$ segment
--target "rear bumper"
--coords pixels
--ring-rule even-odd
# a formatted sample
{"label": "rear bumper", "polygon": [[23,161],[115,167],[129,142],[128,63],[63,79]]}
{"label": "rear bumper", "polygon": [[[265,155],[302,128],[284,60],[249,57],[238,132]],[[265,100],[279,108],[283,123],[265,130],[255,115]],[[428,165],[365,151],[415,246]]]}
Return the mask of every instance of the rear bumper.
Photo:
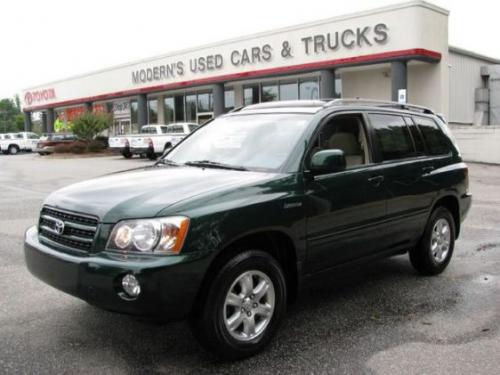
{"label": "rear bumper", "polygon": [[133,154],[147,154],[147,155],[155,153],[154,152],[154,148],[152,147],[131,147],[130,150]]}
{"label": "rear bumper", "polygon": [[[191,310],[203,277],[209,263],[208,253],[188,256],[126,256],[121,254],[101,253],[82,256],[73,255],[55,250],[39,242],[37,228],[32,226],[25,234],[24,253],[27,266],[32,274],[46,283],[62,291],[86,301],[98,307],[108,310],[128,314],[153,317],[164,320],[182,319],[188,315]],[[135,299],[128,298],[121,287],[121,280],[127,274],[133,274],[141,283],[141,294]]]}
{"label": "rear bumper", "polygon": [[460,202],[459,206],[460,208],[460,218],[461,222],[464,221],[470,209],[472,202],[472,194],[468,192],[467,192],[460,197]]}

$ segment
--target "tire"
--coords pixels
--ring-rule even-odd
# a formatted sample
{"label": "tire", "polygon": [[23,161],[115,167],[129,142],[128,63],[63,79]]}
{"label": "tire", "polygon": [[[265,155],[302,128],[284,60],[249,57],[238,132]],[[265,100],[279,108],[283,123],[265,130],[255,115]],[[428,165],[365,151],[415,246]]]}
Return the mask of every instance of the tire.
{"label": "tire", "polygon": [[123,151],[121,152],[123,157],[127,159],[128,159],[132,158],[133,154],[129,151]]}
{"label": "tire", "polygon": [[455,235],[456,231],[454,218],[448,209],[444,207],[437,207],[431,214],[429,218],[423,235],[417,247],[413,248],[409,253],[411,263],[418,272],[424,275],[437,275],[444,271],[450,261],[453,254],[455,239]]}
{"label": "tire", "polygon": [[147,155],[147,158],[150,160],[155,160],[157,159],[157,155],[156,155],[153,150],[151,153],[150,151]]}
{"label": "tire", "polygon": [[[247,250],[237,255],[231,259],[220,268],[211,284],[202,297],[202,301],[191,317],[190,324],[193,333],[204,348],[225,360],[234,360],[253,356],[265,348],[274,336],[286,312],[287,290],[284,273],[279,263],[268,253],[258,250]],[[268,283],[268,290],[259,298],[259,293],[255,288],[262,282]],[[234,298],[231,303],[226,299],[231,291],[240,298]],[[237,322],[231,331],[229,327],[230,317]],[[253,334],[247,334],[251,331],[251,320],[255,323]],[[250,281],[253,285],[253,289],[248,287]],[[242,285],[247,285],[246,291]]]}
{"label": "tire", "polygon": [[8,153],[12,155],[14,155],[18,153],[19,151],[19,147],[15,145],[10,145],[8,148]]}

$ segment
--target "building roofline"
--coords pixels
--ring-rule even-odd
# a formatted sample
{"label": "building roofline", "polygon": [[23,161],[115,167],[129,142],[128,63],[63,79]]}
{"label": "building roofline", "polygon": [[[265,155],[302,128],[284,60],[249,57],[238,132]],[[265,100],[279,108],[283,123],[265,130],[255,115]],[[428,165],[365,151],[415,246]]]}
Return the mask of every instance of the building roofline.
{"label": "building roofline", "polygon": [[480,54],[475,52],[458,47],[453,46],[449,46],[449,52],[451,52],[465,56],[485,61],[494,64],[500,64],[500,59],[498,59]]}
{"label": "building roofline", "polygon": [[189,53],[204,49],[217,47],[237,42],[241,42],[266,36],[269,36],[280,33],[284,33],[303,28],[317,26],[329,23],[342,21],[355,18],[413,7],[420,7],[428,9],[447,16],[449,15],[449,11],[423,0],[413,0],[363,11],[355,12],[310,22],[302,23],[286,27],[256,33],[248,35],[185,49],[131,61],[126,63],[116,65],[101,69],[75,75],[22,89],[23,92],[41,88],[50,85],[71,80],[102,73],[142,63]]}

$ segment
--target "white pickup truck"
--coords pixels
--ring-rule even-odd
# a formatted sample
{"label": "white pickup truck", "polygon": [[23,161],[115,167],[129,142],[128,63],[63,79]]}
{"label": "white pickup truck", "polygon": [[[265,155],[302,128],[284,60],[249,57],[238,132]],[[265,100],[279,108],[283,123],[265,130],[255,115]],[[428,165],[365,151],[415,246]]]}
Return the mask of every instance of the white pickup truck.
{"label": "white pickup truck", "polygon": [[122,154],[125,158],[132,158],[133,154],[130,149],[131,147],[131,138],[136,137],[140,137],[144,135],[161,134],[166,129],[167,125],[161,125],[154,124],[150,125],[145,125],[141,127],[139,134],[134,134],[120,135],[108,138],[109,149],[114,152],[118,152]]}
{"label": "white pickup truck", "polygon": [[21,132],[19,133],[12,133],[0,134],[0,150],[5,154],[16,154],[21,151],[31,151],[36,148],[38,143],[39,137],[37,134],[30,132]]}
{"label": "white pickup truck", "polygon": [[188,135],[199,127],[196,123],[174,123],[167,125],[149,125],[147,129],[143,130],[146,126],[141,129],[141,134],[135,135],[129,137],[130,145],[130,152],[133,154],[145,155],[149,158],[153,160],[160,155],[166,150],[173,147]]}

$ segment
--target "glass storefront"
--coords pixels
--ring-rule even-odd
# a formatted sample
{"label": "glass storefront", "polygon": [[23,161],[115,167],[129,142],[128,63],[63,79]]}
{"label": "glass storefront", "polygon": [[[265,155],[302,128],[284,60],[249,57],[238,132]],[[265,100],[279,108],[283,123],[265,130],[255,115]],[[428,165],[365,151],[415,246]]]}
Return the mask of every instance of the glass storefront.
{"label": "glass storefront", "polygon": [[255,84],[255,85],[244,86],[244,100],[243,105],[246,106],[253,104],[256,104],[260,102],[259,89],[259,84]]}
{"label": "glass storefront", "polygon": [[185,121],[190,122],[196,122],[197,108],[197,101],[196,94],[185,95]]}
{"label": "glass storefront", "polygon": [[319,86],[318,79],[313,79],[311,80],[301,80],[299,83],[299,98],[302,100],[312,100],[319,99]]}
{"label": "glass storefront", "polygon": [[265,83],[267,84],[262,84],[261,93],[261,102],[266,102],[275,101],[279,100],[279,97],[278,84],[273,84]]}
{"label": "glass storefront", "polygon": [[133,124],[138,124],[138,104],[136,100],[132,100],[130,103],[131,122]]}
{"label": "glass storefront", "polygon": [[279,96],[280,100],[297,100],[299,96],[298,90],[298,86],[297,82],[283,83],[280,82],[279,87]]}
{"label": "glass storefront", "polygon": [[225,106],[225,111],[226,113],[230,111],[235,108],[235,97],[234,90],[230,89],[225,91],[225,100],[224,98]]}
{"label": "glass storefront", "polygon": [[156,99],[152,99],[148,100],[148,123],[151,124],[157,124],[158,122],[158,100]]}
{"label": "glass storefront", "polygon": [[175,102],[173,97],[167,97],[165,98],[164,99],[164,119],[166,125],[175,121]]}

